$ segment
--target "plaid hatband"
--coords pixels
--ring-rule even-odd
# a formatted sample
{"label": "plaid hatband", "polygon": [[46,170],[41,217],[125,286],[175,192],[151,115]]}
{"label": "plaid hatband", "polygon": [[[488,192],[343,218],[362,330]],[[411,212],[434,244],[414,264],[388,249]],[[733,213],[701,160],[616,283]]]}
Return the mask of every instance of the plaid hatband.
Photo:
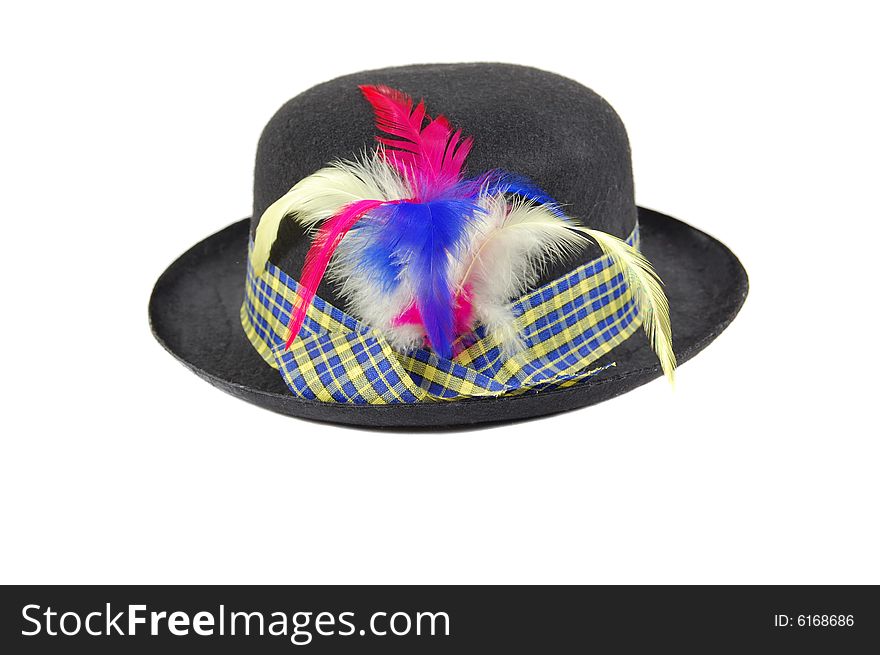
{"label": "plaid hatband", "polygon": [[[293,395],[307,400],[354,404],[408,403],[515,394],[570,386],[607,370],[613,363],[596,369],[589,366],[633,334],[641,324],[634,294],[613,259],[603,255],[511,303],[524,349],[509,358],[501,344],[479,324],[471,334],[460,337],[453,359],[440,358],[427,347],[404,353],[394,350],[380,333],[315,295],[299,334],[289,350],[284,346],[291,312],[300,299],[298,282],[270,262],[260,276],[255,276],[249,256],[245,297],[241,310],[241,323],[250,342],[267,363],[278,370]],[[626,241],[638,249],[638,225]]]}

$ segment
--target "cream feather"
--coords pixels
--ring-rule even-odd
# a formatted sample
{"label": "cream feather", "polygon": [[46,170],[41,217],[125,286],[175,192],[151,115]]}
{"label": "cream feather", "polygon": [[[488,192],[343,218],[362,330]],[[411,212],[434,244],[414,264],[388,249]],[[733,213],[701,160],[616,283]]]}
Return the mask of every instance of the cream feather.
{"label": "cream feather", "polygon": [[470,285],[475,316],[505,347],[509,355],[522,348],[510,302],[534,286],[548,266],[577,251],[588,243],[588,239],[577,230],[577,223],[554,212],[552,206],[535,204],[524,200],[509,201],[501,194],[482,197],[481,203],[485,212],[475,220],[472,246],[467,263],[462,265],[459,287]]}
{"label": "cream feather", "polygon": [[579,230],[596,242],[603,252],[613,260],[625,275],[628,285],[632,288],[647,337],[660,362],[663,371],[670,383],[674,383],[674,371],[677,364],[672,344],[672,334],[669,313],[669,304],[662,287],[662,282],[650,262],[637,250],[622,240],[604,232],[581,227]]}
{"label": "cream feather", "polygon": [[334,215],[344,206],[360,200],[394,200],[409,197],[411,192],[406,182],[384,159],[380,148],[372,153],[350,161],[339,161],[321,169],[297,183],[293,188],[267,208],[261,217],[256,229],[252,259],[255,275],[262,274],[282,220],[287,216],[294,215],[297,221],[309,228]]}
{"label": "cream feather", "polygon": [[424,344],[424,335],[420,328],[414,325],[394,325],[394,319],[412,303],[414,295],[406,276],[402,274],[396,288],[392,290],[377,282],[361,264],[361,257],[365,248],[370,244],[370,237],[357,230],[352,230],[342,240],[334,255],[325,278],[335,283],[337,294],[344,300],[347,310],[368,325],[381,331],[395,349],[406,352]]}

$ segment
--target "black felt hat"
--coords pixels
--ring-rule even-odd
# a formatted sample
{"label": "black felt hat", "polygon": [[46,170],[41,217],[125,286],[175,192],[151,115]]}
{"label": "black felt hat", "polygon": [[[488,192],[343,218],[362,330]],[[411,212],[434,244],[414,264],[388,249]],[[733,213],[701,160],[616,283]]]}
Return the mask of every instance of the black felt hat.
{"label": "black felt hat", "polygon": [[[583,407],[614,397],[662,375],[661,365],[644,332],[625,329],[627,306],[595,319],[594,310],[613,297],[614,280],[599,274],[609,260],[595,240],[546,261],[512,314],[522,327],[529,312],[540,314],[524,337],[539,363],[500,347],[473,346],[483,333],[456,341],[455,351],[439,364],[428,338],[414,353],[392,347],[358,315],[348,316],[352,292],[338,273],[320,281],[306,324],[313,327],[292,355],[271,329],[272,320],[287,324],[307,254],[316,243],[312,233],[291,215],[280,221],[262,278],[248,271],[249,249],[261,217],[299,182],[335,161],[358,159],[375,147],[378,127],[364,89],[398,89],[401,98],[423,99],[430,113],[442,114],[474,142],[465,167],[485,187],[492,171],[511,171],[593,230],[635,243],[662,279],[668,300],[675,355],[680,365],[705,347],[736,317],[749,289],[745,270],[731,251],[719,241],[674,218],[635,206],[630,150],[624,126],[610,105],[589,89],[569,79],[533,68],[497,64],[412,65],[357,73],[316,86],[289,101],[271,119],[261,136],[256,157],[253,217],[236,222],[190,248],[161,275],[150,299],[149,312],[153,334],[172,355],[212,385],[257,405],[291,416],[364,426],[439,427],[528,418]],[[535,197],[508,183],[504,190],[535,202]],[[551,296],[556,305],[547,310],[532,309]],[[460,353],[467,348],[477,352],[462,366]],[[523,357],[513,374],[505,358]],[[594,282],[576,293],[571,290],[588,278]],[[558,329],[563,313],[570,322]]]}

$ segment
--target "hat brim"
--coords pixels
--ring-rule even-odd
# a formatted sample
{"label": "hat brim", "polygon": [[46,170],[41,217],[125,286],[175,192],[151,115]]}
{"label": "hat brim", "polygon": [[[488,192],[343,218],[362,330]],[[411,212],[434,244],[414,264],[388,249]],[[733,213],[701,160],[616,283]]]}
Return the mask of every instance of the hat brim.
{"label": "hat brim", "polygon": [[[610,399],[662,375],[660,366],[641,330],[590,367],[614,362],[616,366],[570,388],[529,393],[515,396],[387,405],[350,405],[309,401],[292,396],[278,372],[264,362],[247,339],[238,319],[244,291],[249,222],[247,218],[233,224],[195,245],[169,266],[156,283],[148,307],[153,334],[166,349],[192,371],[216,387],[263,408],[296,417],[366,427],[439,428],[524,419],[580,408]],[[675,352],[681,364],[703,349],[729,325],[741,307],[749,290],[746,272],[737,258],[723,243],[682,222],[655,211],[639,208],[642,250],[663,279],[670,306]]]}

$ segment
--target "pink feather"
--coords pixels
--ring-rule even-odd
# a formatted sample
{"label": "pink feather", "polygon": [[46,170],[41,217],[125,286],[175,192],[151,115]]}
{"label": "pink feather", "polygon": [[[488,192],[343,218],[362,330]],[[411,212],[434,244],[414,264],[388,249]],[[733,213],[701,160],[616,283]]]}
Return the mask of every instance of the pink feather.
{"label": "pink feather", "polygon": [[471,285],[467,284],[461,290],[456,298],[455,313],[454,311],[456,333],[460,335],[472,329],[473,316],[472,289]]}
{"label": "pink feather", "polygon": [[377,140],[391,150],[386,150],[386,159],[417,189],[416,203],[428,200],[460,181],[463,166],[473,144],[472,137],[461,138],[461,131],[452,129],[447,119],[440,114],[432,120],[426,113],[425,104],[422,100],[414,107],[413,99],[403,92],[381,85],[376,86],[360,85],[361,92],[374,109],[377,128],[391,136],[377,136]]}
{"label": "pink feather", "polygon": [[408,308],[404,310],[392,320],[392,326],[399,327],[405,325],[414,325],[423,326],[423,321],[418,306],[413,302]]}
{"label": "pink feather", "polygon": [[[456,294],[454,311],[455,331],[457,335],[461,335],[471,330],[473,321],[472,290],[471,285],[467,285]],[[410,306],[393,319],[392,324],[396,327],[404,325],[412,325],[423,326],[423,320],[419,309],[416,303],[412,303]]]}
{"label": "pink feather", "polygon": [[361,200],[345,206],[335,215],[324,222],[314,240],[306,256],[299,282],[300,286],[300,304],[293,310],[289,323],[289,333],[285,348],[289,349],[297,336],[331,258],[343,237],[369,211],[385,203],[378,200]]}

